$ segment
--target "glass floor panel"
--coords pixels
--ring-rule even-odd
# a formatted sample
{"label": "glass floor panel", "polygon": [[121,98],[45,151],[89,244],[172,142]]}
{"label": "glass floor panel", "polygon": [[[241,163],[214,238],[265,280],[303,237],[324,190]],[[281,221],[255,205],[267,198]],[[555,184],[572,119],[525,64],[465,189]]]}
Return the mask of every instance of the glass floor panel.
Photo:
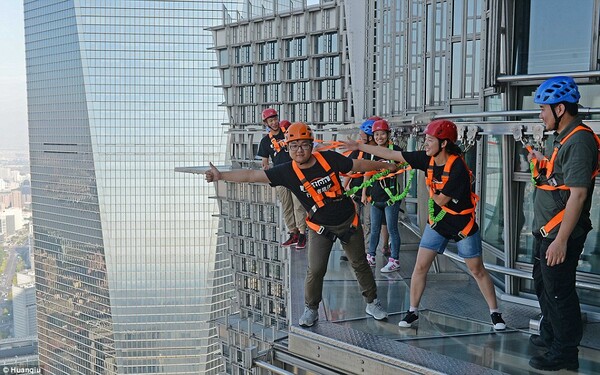
{"label": "glass floor panel", "polygon": [[[440,304],[428,305],[429,309],[420,310],[418,324],[408,329],[398,327],[398,323],[408,309],[409,297],[409,287],[407,281],[397,272],[389,274],[381,274],[378,267],[374,268],[374,274],[378,287],[379,298],[389,314],[388,319],[381,321],[374,320],[365,313],[366,304],[349,264],[338,259],[343,252],[339,249],[332,252],[323,288],[322,319],[360,331],[398,341],[426,350],[509,374],[541,374],[546,373],[529,367],[528,362],[530,358],[543,352],[529,344],[529,333],[524,329],[516,329],[510,325],[504,332],[494,332],[490,321],[478,321],[460,315],[460,312],[452,311],[440,300]],[[580,347],[580,368],[578,372],[564,371],[554,372],[554,374],[600,374],[600,352],[599,348]],[[464,305],[472,302],[465,289],[464,295],[454,292],[453,298]],[[430,282],[426,293],[434,293],[436,288],[441,292],[434,282]],[[587,323],[588,330],[593,330],[596,323]],[[304,271],[294,270],[299,277]],[[472,309],[476,307],[468,304],[467,308]],[[500,305],[507,306],[507,301]],[[441,311],[435,310],[436,305]]]}

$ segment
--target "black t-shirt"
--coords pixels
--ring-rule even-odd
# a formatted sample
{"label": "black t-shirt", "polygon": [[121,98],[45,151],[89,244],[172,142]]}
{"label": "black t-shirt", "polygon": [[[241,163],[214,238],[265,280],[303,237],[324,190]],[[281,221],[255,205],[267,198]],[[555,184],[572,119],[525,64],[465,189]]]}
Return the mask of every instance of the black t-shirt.
{"label": "black t-shirt", "polygon": [[[390,197],[383,188],[387,187],[393,195],[399,194],[399,189],[397,175],[392,177],[374,181],[371,188],[370,193],[371,198],[373,202],[387,202],[390,198]],[[386,160],[384,159],[373,155],[372,160],[380,161],[381,160]],[[392,148],[395,151],[401,151],[400,147],[393,145]]]}
{"label": "black t-shirt", "polygon": [[272,142],[268,134],[261,139],[258,150],[257,155],[261,157],[271,158],[273,165],[277,165],[285,163],[291,161],[289,154],[285,145],[284,138],[284,134],[281,130],[280,132],[272,137],[278,142],[280,147],[280,151],[276,151]]}
{"label": "black t-shirt", "polygon": [[[459,158],[453,163],[450,171],[448,180],[441,192],[445,195],[452,198],[447,207],[453,211],[458,212],[473,207],[471,200],[471,184],[470,175],[465,163]],[[447,213],[437,224],[434,228],[438,233],[448,238],[455,238],[460,231],[463,230],[470,220],[472,214],[460,215],[454,215]],[[402,152],[404,159],[411,165],[413,169],[418,169],[426,172],[429,166],[430,157],[426,155],[425,151],[416,151],[414,152]],[[441,181],[444,165],[439,166],[435,165],[433,169],[434,180]],[[434,215],[440,213],[441,207],[434,203]],[[468,235],[474,234],[479,228],[476,222]]]}
{"label": "black t-shirt", "polygon": [[[371,155],[358,150],[356,150],[351,152],[348,156],[349,158],[354,159],[365,160],[369,160],[371,159]],[[349,184],[349,189],[359,186],[364,182],[364,178],[362,174],[360,177],[352,178]],[[363,192],[359,191],[355,194],[360,198],[360,197],[362,193]]]}
{"label": "black t-shirt", "polygon": [[[271,186],[285,186],[296,196],[307,211],[311,209],[315,203],[311,196],[306,192],[295,172],[292,166],[292,162],[288,162],[274,167],[265,171]],[[347,220],[355,211],[354,204],[349,197],[342,195],[341,199],[333,201],[326,201],[324,206],[316,211],[311,220],[315,224],[332,226],[341,224]],[[330,190],[333,186],[333,182],[330,177],[317,161],[314,165],[306,169],[302,169],[302,173],[315,189],[318,193]],[[323,151],[321,154],[335,173],[339,182],[339,172],[346,173],[351,170],[353,163],[351,159],[333,151]]]}

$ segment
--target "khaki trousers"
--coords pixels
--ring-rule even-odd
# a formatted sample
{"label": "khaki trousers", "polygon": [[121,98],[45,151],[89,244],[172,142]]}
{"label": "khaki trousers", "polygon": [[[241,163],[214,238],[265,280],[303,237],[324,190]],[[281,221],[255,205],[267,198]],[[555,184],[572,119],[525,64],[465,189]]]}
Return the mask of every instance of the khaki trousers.
{"label": "khaki trousers", "polygon": [[[327,269],[329,257],[333,246],[333,242],[325,236],[317,233],[309,228],[308,237],[308,267],[305,282],[305,304],[312,309],[317,309],[322,299],[322,293],[324,277]],[[377,296],[377,288],[371,268],[366,261],[363,231],[360,224],[356,231],[349,240],[347,244],[341,244],[353,269],[363,295],[367,303],[371,303]],[[338,236],[346,232],[350,227],[353,220],[352,216],[341,225],[326,227]]]}
{"label": "khaki trousers", "polygon": [[288,232],[294,232],[298,231],[304,234],[306,231],[306,224],[305,220],[307,213],[306,211],[294,194],[292,194],[290,190],[282,186],[276,186],[276,190],[279,201],[280,200],[283,212],[283,216]]}

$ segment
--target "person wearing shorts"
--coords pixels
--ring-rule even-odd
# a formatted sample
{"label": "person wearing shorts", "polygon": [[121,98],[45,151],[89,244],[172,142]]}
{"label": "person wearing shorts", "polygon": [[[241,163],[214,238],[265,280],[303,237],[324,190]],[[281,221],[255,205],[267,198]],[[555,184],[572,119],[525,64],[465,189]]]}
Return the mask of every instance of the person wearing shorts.
{"label": "person wearing shorts", "polygon": [[504,330],[506,326],[498,307],[493,281],[483,264],[481,238],[474,214],[476,201],[471,189],[471,173],[463,159],[461,149],[456,145],[457,137],[457,128],[453,122],[446,120],[434,120],[424,129],[425,138],[424,151],[404,152],[381,147],[365,145],[350,140],[343,142],[348,150],[360,150],[385,159],[408,163],[414,169],[426,171],[426,181],[430,192],[429,207],[429,222],[426,227],[419,246],[416,263],[411,277],[410,294],[410,306],[406,315],[399,323],[399,327],[408,328],[418,320],[418,307],[426,285],[427,274],[436,256],[444,252],[449,241],[456,241],[460,256],[464,258],[469,271],[476,281],[483,296],[488,305],[494,330]]}

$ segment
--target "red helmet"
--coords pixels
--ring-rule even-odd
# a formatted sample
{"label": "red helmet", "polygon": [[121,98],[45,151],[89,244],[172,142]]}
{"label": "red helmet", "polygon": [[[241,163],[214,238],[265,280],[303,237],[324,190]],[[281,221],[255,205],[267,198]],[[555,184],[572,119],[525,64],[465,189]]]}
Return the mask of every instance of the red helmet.
{"label": "red helmet", "polygon": [[388,122],[385,120],[381,119],[374,122],[372,128],[373,132],[378,131],[390,131],[390,128]]}
{"label": "red helmet", "polygon": [[268,108],[262,111],[262,120],[264,121],[271,117],[278,116],[278,114],[276,110],[272,108]]}
{"label": "red helmet", "polygon": [[371,120],[375,121],[382,120],[382,118],[378,116],[372,116],[370,117],[366,120]]}
{"label": "red helmet", "polygon": [[297,122],[290,125],[285,134],[285,139],[286,143],[298,140],[307,140],[314,141],[314,137],[312,131],[308,125],[301,122]]}
{"label": "red helmet", "polygon": [[282,129],[287,130],[291,124],[291,122],[287,120],[281,120],[279,124],[281,128],[284,128]]}
{"label": "red helmet", "polygon": [[456,143],[458,137],[457,132],[457,127],[452,121],[440,119],[441,120],[435,120],[429,123],[425,129],[424,134],[430,135],[439,139],[446,139],[452,142],[452,143]]}

